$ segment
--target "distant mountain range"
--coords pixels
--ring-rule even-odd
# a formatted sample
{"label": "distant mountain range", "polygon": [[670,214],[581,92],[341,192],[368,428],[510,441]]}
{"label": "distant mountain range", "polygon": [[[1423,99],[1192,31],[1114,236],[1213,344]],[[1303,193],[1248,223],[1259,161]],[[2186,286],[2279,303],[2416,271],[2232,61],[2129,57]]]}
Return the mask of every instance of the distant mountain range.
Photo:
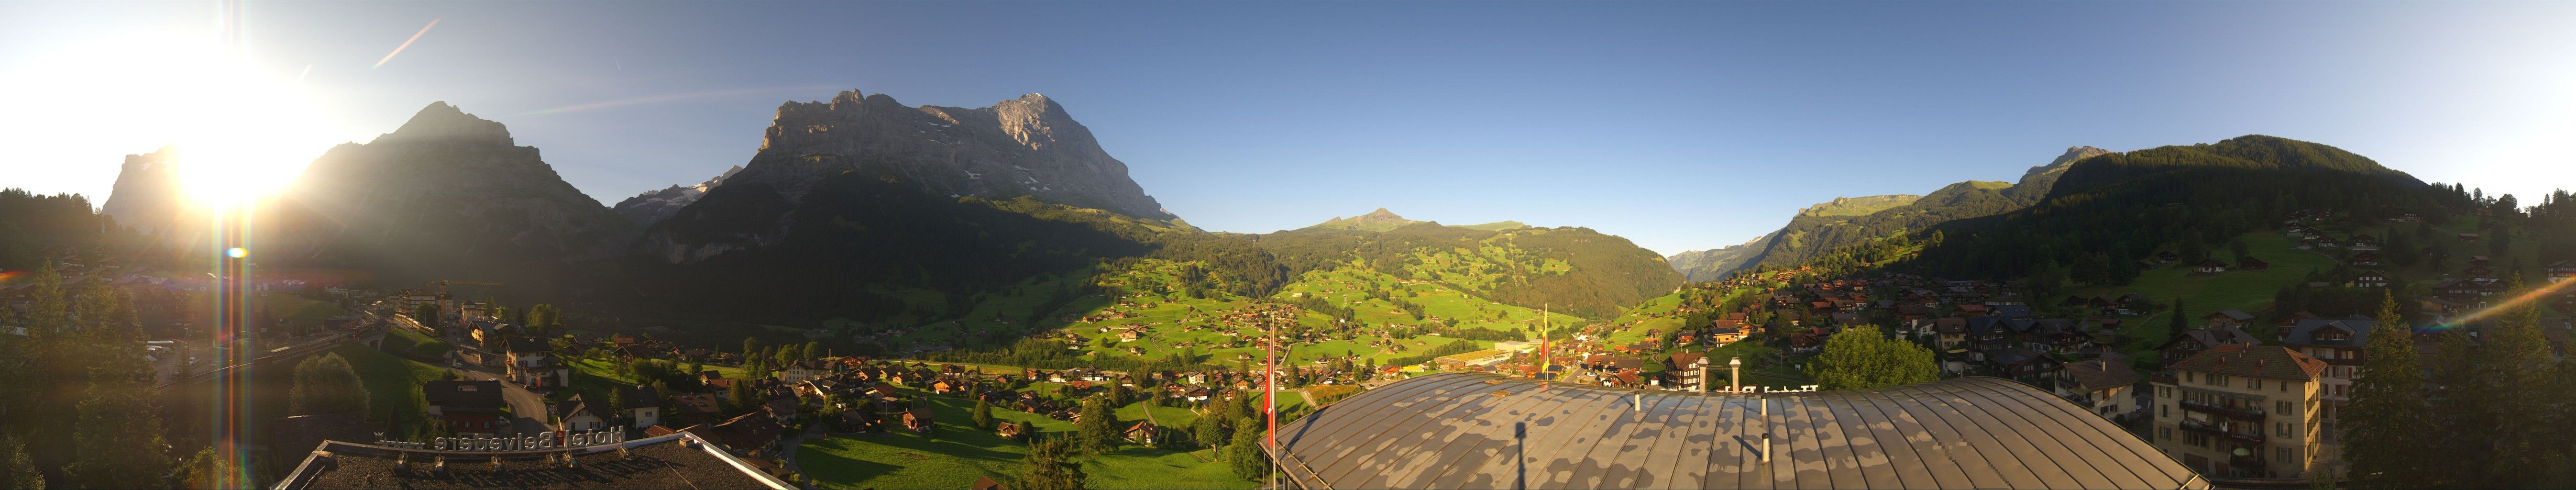
{"label": "distant mountain range", "polygon": [[[442,102],[429,104],[396,130],[363,144],[341,144],[315,160],[273,200],[261,205],[254,245],[261,264],[274,267],[331,270],[391,283],[447,278],[501,279],[537,288],[551,287],[572,258],[604,258],[616,249],[609,245],[633,236],[636,227],[562,180],[533,147],[517,146],[504,124],[479,118]],[[181,231],[203,229],[186,216],[177,196],[176,173],[155,154],[130,157],[105,211],[138,231],[156,232],[156,240],[171,246],[200,243],[205,237]]]}
{"label": "distant mountain range", "polygon": [[[1384,208],[1379,208],[1369,213],[1346,218],[1337,217],[1299,230],[1337,229],[1342,230],[1375,231],[1381,232],[1416,224],[1439,224],[1432,221],[1419,221],[1407,219]],[[1529,226],[1521,222],[1507,220],[1498,222],[1458,226],[1462,228],[1490,231],[1506,231]]]}
{"label": "distant mountain range", "polygon": [[1668,257],[1667,261],[1692,281],[1716,280],[1738,270],[1759,266],[1785,266],[1803,263],[1835,249],[1871,239],[1919,229],[1951,220],[1991,215],[2025,208],[2045,197],[2068,168],[2083,159],[2110,153],[2100,148],[2079,146],[2070,148],[2046,164],[2030,167],[2017,182],[1967,181],[1950,184],[1923,196],[1901,195],[1846,197],[1801,209],[1784,228],[1739,245],[1715,249],[1688,251]]}
{"label": "distant mountain range", "polygon": [[741,171],[743,167],[737,165],[716,176],[701,183],[686,187],[675,185],[668,188],[650,191],[624,200],[612,207],[613,211],[641,226],[655,223],[668,218],[681,208],[698,200],[709,190],[721,184],[728,178]]}

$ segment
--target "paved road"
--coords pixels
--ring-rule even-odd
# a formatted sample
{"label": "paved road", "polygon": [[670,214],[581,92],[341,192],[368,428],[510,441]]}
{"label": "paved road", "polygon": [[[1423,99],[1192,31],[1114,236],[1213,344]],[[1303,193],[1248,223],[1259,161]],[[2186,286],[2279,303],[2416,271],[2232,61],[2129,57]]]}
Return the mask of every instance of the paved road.
{"label": "paved road", "polygon": [[[512,410],[511,430],[512,435],[529,435],[548,430],[545,423],[551,407],[543,397],[507,380],[502,380],[504,398]],[[503,374],[481,366],[467,364],[459,369],[451,351],[449,359],[450,364],[442,367],[458,374],[468,380],[500,380]]]}

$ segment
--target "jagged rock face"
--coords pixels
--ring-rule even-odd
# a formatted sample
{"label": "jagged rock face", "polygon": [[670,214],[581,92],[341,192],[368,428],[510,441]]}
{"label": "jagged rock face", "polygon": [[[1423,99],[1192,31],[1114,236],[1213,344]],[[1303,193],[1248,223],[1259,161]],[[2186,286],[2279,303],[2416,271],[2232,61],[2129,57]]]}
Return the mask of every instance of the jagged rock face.
{"label": "jagged rock face", "polygon": [[126,155],[109,198],[100,211],[114,218],[119,225],[133,227],[139,233],[173,241],[174,237],[161,237],[182,214],[184,196],[175,162],[171,158],[175,151],[165,147],[151,154]]}
{"label": "jagged rock face", "polygon": [[1102,210],[1139,218],[1173,218],[1127,176],[1126,165],[1104,153],[1088,130],[1065,114],[1063,107],[1035,93],[986,108],[906,107],[887,95],[846,91],[827,102],[783,104],[760,149],[744,168],[671,216],[652,224],[628,252],[672,264],[694,263],[731,252],[766,248],[794,236],[796,216],[814,202],[840,202],[854,196],[808,196],[833,179],[855,176],[890,185],[868,187],[872,192],[885,187],[911,188],[942,199],[969,196],[999,200],[1026,197],[1051,203]]}
{"label": "jagged rock face", "polygon": [[792,102],[782,105],[757,154],[731,181],[763,183],[788,201],[800,200],[822,177],[845,171],[886,174],[913,183],[932,194],[1005,198],[1027,195],[1048,202],[1100,209],[1143,218],[1167,219],[1173,217],[1128,177],[1126,165],[1104,152],[1087,128],[1070,118],[1058,103],[1033,93],[984,108],[905,107],[890,96],[847,91],[826,102]]}
{"label": "jagged rock face", "polygon": [[430,104],[397,130],[365,144],[342,144],[315,160],[289,188],[280,203],[279,218],[264,229],[276,259],[315,266],[359,268],[400,276],[415,274],[510,274],[531,264],[554,264],[606,251],[605,246],[631,235],[634,226],[567,183],[541,159],[537,148],[516,145],[503,124],[475,117],[443,102]]}
{"label": "jagged rock face", "polygon": [[674,185],[668,188],[649,191],[622,201],[612,207],[613,211],[640,226],[646,226],[668,218],[687,205],[695,202],[709,191],[742,170],[743,166],[735,165],[716,177],[692,186]]}

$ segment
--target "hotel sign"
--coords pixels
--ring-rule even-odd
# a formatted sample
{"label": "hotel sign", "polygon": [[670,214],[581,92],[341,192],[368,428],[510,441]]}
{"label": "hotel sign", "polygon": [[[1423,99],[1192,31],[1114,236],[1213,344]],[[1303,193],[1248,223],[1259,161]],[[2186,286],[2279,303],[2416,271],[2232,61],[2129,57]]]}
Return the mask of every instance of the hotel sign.
{"label": "hotel sign", "polygon": [[561,449],[622,443],[627,439],[622,429],[593,431],[552,431],[534,435],[511,437],[476,436],[472,437],[441,437],[425,442],[380,440],[377,445],[389,447],[413,449],[427,449],[444,451],[485,452],[523,451]]}

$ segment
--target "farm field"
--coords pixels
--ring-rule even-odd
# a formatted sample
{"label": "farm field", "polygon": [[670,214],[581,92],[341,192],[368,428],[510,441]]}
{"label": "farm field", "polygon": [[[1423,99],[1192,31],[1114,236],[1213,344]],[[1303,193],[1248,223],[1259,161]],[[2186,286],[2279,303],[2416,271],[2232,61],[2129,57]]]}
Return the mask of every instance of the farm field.
{"label": "farm field", "polygon": [[[971,418],[972,402],[948,396],[926,395],[937,420],[935,429],[929,434],[902,432],[887,435],[843,436],[807,440],[799,449],[797,465],[822,488],[964,488],[983,476],[1007,483],[1018,474],[1026,443],[1008,440],[966,424]],[[1250,488],[1257,483],[1234,478],[1229,467],[1221,462],[1204,462],[1185,452],[1125,445],[1098,457],[1081,457],[1090,488]],[[1050,437],[1072,433],[1073,424],[1023,412],[994,408],[995,420],[1029,424]],[[1169,412],[1156,409],[1158,418]]]}

